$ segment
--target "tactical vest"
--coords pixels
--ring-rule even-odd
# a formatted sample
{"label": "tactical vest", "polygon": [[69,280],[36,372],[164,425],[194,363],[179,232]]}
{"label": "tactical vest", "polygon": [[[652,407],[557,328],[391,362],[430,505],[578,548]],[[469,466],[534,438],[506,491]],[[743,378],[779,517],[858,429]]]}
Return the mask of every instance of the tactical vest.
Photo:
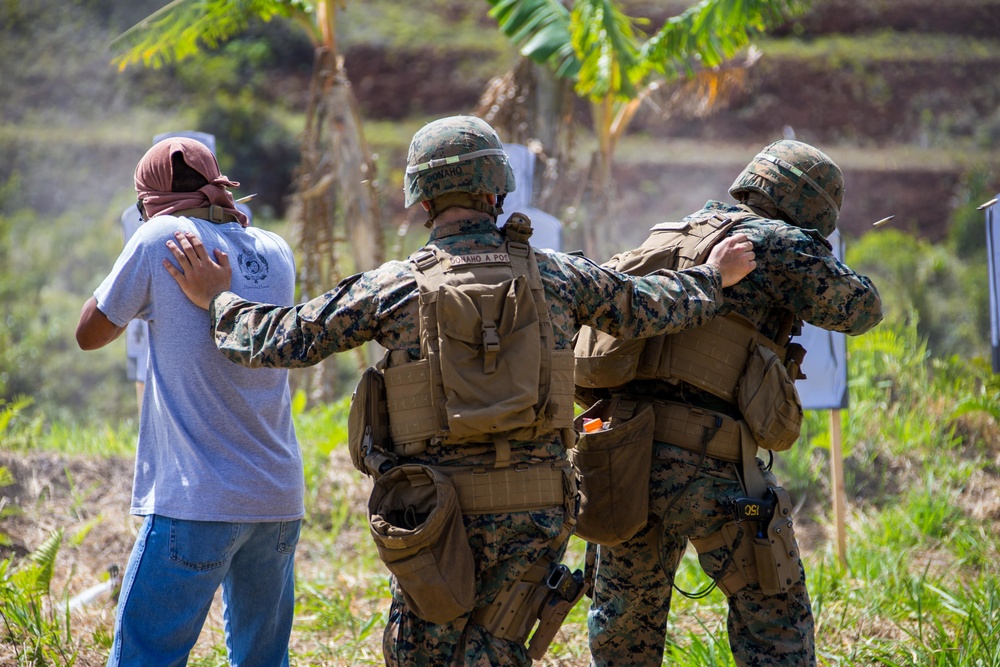
{"label": "tactical vest", "polygon": [[[742,383],[745,388],[764,385],[764,373],[774,373],[774,362],[783,366],[789,375],[787,391],[794,392],[794,379],[800,376],[798,365],[805,350],[796,345],[796,354],[789,356],[787,348],[757,331],[750,321],[734,312],[724,317],[716,317],[704,325],[677,333],[636,340],[620,340],[585,326],[576,342],[575,383],[584,388],[620,388],[633,380],[659,380],[671,383],[685,382],[734,405],[740,404],[739,388]],[[667,222],[656,225],[647,239],[640,247],[615,256],[608,262],[607,267],[632,275],[645,275],[660,269],[680,270],[703,263],[713,248],[738,223],[758,216],[747,208],[735,213],[710,212],[678,222]],[[768,357],[759,363],[751,363],[760,353],[762,347]],[[667,409],[662,408],[656,422],[667,421]],[[732,456],[722,457],[740,461],[740,453],[735,447]],[[738,433],[733,425],[733,443],[739,443]],[[787,409],[794,412],[797,395]],[[795,414],[786,414],[793,423],[796,418]]]}
{"label": "tactical vest", "polygon": [[531,232],[530,225],[511,220],[504,226],[505,242],[499,249],[469,254],[451,254],[430,245],[416,252],[409,258],[419,289],[420,360],[393,366],[391,360],[384,372],[391,443],[395,454],[408,457],[422,451],[430,444],[484,443],[496,446],[498,466],[509,456],[511,441],[532,441],[573,426],[573,350],[556,350],[543,287],[535,256],[527,240]]}

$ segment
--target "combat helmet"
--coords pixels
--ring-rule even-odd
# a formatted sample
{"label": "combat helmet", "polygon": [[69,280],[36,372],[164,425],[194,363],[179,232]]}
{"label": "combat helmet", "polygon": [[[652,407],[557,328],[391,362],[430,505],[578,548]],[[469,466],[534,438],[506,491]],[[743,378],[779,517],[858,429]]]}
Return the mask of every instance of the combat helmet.
{"label": "combat helmet", "polygon": [[[480,118],[472,116],[453,116],[431,122],[416,132],[409,147],[404,182],[405,203],[407,207],[422,201],[431,201],[430,220],[447,208],[459,206],[481,210],[495,216],[502,212],[502,197],[515,189],[515,179],[502,143],[493,128]],[[495,194],[498,198],[498,204],[494,206],[478,201],[474,195]]]}
{"label": "combat helmet", "polygon": [[765,147],[738,176],[728,192],[738,200],[742,200],[741,194],[759,192],[769,199],[790,223],[801,228],[818,230],[825,238],[835,230],[843,200],[844,184],[841,169],[823,152],[803,142],[792,140],[780,140]]}

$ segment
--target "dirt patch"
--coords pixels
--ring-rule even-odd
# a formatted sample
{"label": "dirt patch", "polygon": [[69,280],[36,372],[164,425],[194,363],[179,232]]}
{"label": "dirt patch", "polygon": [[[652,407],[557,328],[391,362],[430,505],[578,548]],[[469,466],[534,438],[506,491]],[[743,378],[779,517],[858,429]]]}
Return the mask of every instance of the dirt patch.
{"label": "dirt patch", "polygon": [[[128,514],[131,496],[133,461],[122,458],[93,459],[44,453],[18,455],[3,452],[0,456],[0,466],[7,466],[17,482],[0,490],[0,504],[19,508],[19,512],[2,520],[0,530],[12,539],[10,546],[0,547],[0,557],[19,559],[33,551],[58,529],[64,529],[64,538],[56,562],[51,587],[55,601],[73,597],[88,588],[107,581],[109,568],[113,565],[124,570],[139,522]],[[73,614],[72,629],[76,639],[105,635],[110,639],[114,621],[114,604],[106,596]],[[105,663],[107,653],[88,649],[79,655],[75,664],[81,667],[96,667]],[[0,653],[0,664],[15,664],[14,648],[4,641]]]}

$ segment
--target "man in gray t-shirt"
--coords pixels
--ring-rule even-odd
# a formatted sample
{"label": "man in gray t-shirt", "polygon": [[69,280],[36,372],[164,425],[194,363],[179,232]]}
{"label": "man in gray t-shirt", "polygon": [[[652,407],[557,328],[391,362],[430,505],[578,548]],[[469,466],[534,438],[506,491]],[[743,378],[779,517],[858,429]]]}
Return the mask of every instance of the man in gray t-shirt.
{"label": "man in gray t-shirt", "polygon": [[140,423],[131,512],[145,518],[125,572],[109,665],[182,661],[196,641],[217,588],[223,586],[226,641],[234,665],[285,665],[294,604],[293,559],[303,512],[303,468],[291,418],[287,370],[251,370],[229,362],[214,346],[207,313],[190,302],[163,267],[177,232],[192,232],[233,260],[233,289],[250,299],[291,306],[294,299],[294,263],[290,247],[275,234],[246,226],[247,218],[236,206],[228,188],[239,185],[221,175],[213,153],[196,140],[172,137],[158,143],[143,157],[136,170],[136,188],[145,219],[83,310],[76,334],[81,349],[97,349],[117,338],[134,317],[148,322],[150,357]]}

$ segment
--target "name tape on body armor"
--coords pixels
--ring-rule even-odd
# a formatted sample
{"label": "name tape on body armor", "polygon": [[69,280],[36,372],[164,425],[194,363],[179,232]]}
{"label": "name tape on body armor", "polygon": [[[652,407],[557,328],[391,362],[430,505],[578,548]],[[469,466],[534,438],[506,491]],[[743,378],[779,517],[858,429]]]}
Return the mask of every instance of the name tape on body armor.
{"label": "name tape on body armor", "polygon": [[483,253],[467,255],[456,255],[450,257],[450,263],[452,267],[467,265],[476,265],[496,263],[510,263],[510,259],[508,253],[494,252],[492,253]]}

